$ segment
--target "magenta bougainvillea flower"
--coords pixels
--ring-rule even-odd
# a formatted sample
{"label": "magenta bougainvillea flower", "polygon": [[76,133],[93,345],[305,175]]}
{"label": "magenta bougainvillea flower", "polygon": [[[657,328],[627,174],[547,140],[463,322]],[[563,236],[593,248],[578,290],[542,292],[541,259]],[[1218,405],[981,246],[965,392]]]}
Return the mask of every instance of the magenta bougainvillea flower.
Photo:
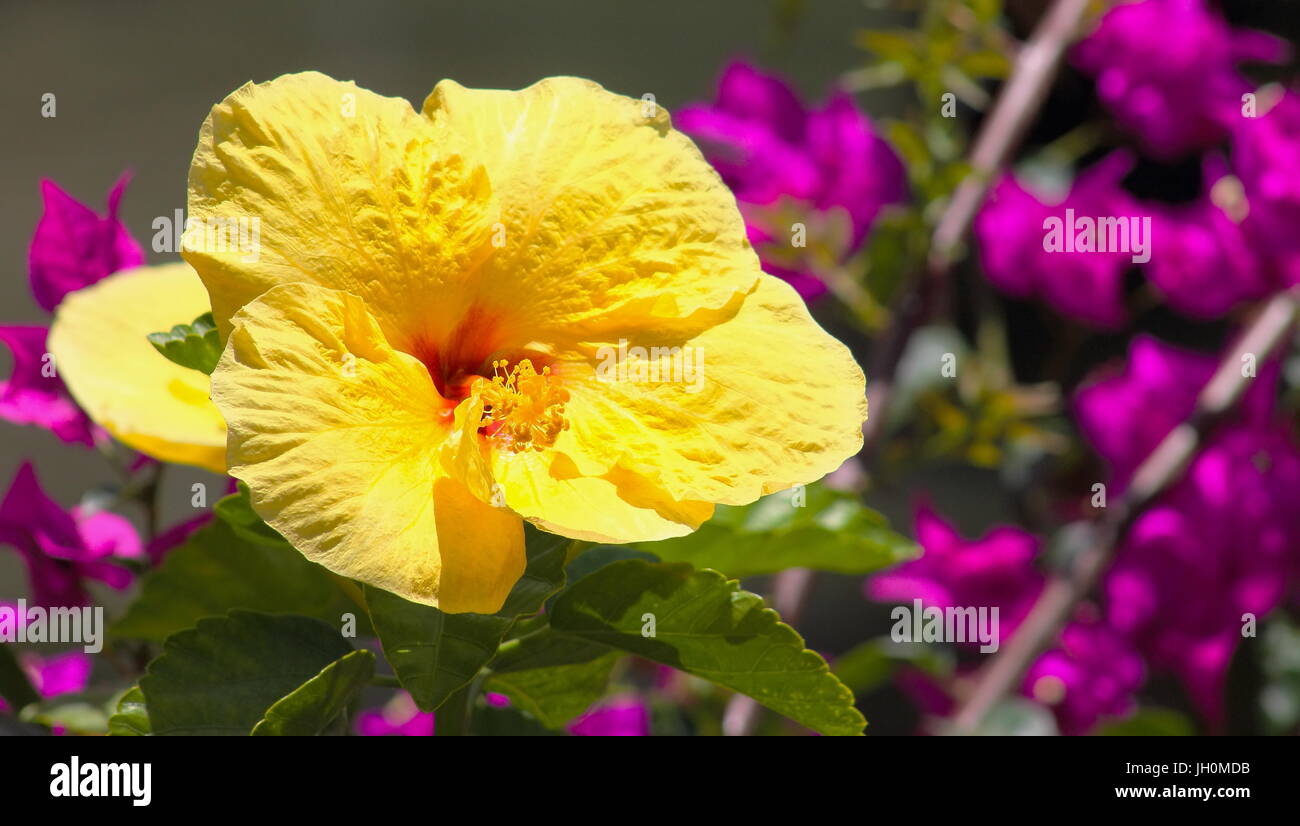
{"label": "magenta bougainvillea flower", "polygon": [[[1153,666],[1180,675],[1194,703],[1212,724],[1221,722],[1223,685],[1246,612],[1261,619],[1279,603],[1300,557],[1300,451],[1286,426],[1274,420],[1274,394],[1280,370],[1273,364],[1261,367],[1237,413],[1210,437],[1180,481],[1132,526],[1105,583],[1107,622],[1131,638]],[[1175,425],[1191,414],[1197,394],[1214,371],[1215,359],[1178,349],[1146,336],[1133,342],[1125,369],[1089,384],[1076,394],[1075,408],[1084,435],[1111,467],[1113,489],[1125,487],[1137,465]]]}
{"label": "magenta bougainvillea flower", "polygon": [[125,173],[111,189],[107,199],[107,214],[102,216],[70,196],[52,181],[43,179],[41,186],[44,209],[31,244],[29,255],[29,275],[32,292],[38,304],[51,313],[65,295],[95,283],[113,272],[141,265],[145,259],[144,252],[117,217],[121,199],[130,176]]}
{"label": "magenta bougainvillea flower", "polygon": [[[108,194],[107,214],[103,216],[73,198],[50,180],[42,180],[43,211],[29,249],[29,280],[34,299],[44,310],[52,312],[67,294],[90,285],[119,270],[143,264],[144,252],[116,216],[129,176],[124,174]],[[0,326],[0,339],[14,356],[11,376],[0,384],[0,418],[19,424],[33,424],[53,431],[62,441],[90,446],[103,434],[76,405],[47,353],[47,326],[5,325]]]}
{"label": "magenta bougainvillea flower", "polygon": [[1074,403],[1076,418],[1083,435],[1109,466],[1111,493],[1121,492],[1138,466],[1166,435],[1192,411],[1201,388],[1214,371],[1212,358],[1168,346],[1149,336],[1139,335],[1130,344],[1129,356],[1121,370],[1104,369],[1076,393]]}
{"label": "magenta bougainvillea flower", "polygon": [[[183,520],[160,532],[144,546],[145,555],[153,566],[159,565],[169,553],[182,545],[198,530],[211,522],[214,518],[213,510],[207,509],[190,518]],[[225,494],[235,494],[238,489],[236,480],[226,476]],[[154,461],[142,455],[137,463],[151,463]],[[133,467],[132,472],[138,469]]]}
{"label": "magenta bougainvillea flower", "polygon": [[1276,62],[1285,56],[1284,42],[1263,33],[1233,29],[1201,0],[1146,0],[1136,3],[1119,3],[1104,15],[1097,29],[1076,47],[1071,58],[1078,67],[1095,76],[1098,96],[1122,125],[1133,133],[1146,154],[1166,161],[1223,139],[1232,120],[1240,118],[1244,94],[1254,87],[1237,69],[1237,64],[1248,61]]}
{"label": "magenta bougainvillea flower", "polygon": [[[791,227],[774,216],[799,220],[836,213],[847,223],[846,237],[839,240],[838,258],[846,258],[860,247],[882,207],[902,201],[906,195],[906,174],[900,161],[847,93],[836,90],[820,108],[807,107],[787,83],[746,63],[734,62],[723,71],[714,103],[688,106],[675,113],[674,124],[693,138],[735,194],[747,224],[749,237],[762,258],[765,270],[790,282],[807,299],[824,294],[826,287],[812,267],[794,264],[791,257]],[[836,240],[809,238],[809,245]]]}
{"label": "magenta bougainvillea flower", "polygon": [[[571,723],[568,728],[570,734],[578,736],[650,736],[649,710],[642,701],[634,697],[619,697],[597,704]],[[381,708],[364,711],[357,715],[353,730],[361,736],[433,736],[435,729],[435,713],[420,712],[407,692],[399,691]],[[509,698],[499,693],[488,692],[483,696],[488,705],[498,708],[510,706]]]}
{"label": "magenta bougainvillea flower", "polygon": [[1053,709],[1060,732],[1069,735],[1084,735],[1105,718],[1127,716],[1135,706],[1134,695],[1146,678],[1144,662],[1126,637],[1097,617],[1074,620],[1062,630],[1057,645],[1039,657],[1026,673],[1020,692]]}
{"label": "magenta bougainvillea flower", "polygon": [[569,733],[578,736],[650,736],[650,719],[649,710],[643,701],[631,695],[608,700],[595,706],[568,726]]}
{"label": "magenta bougainvillea flower", "polygon": [[1279,100],[1253,118],[1240,118],[1235,121],[1231,144],[1231,163],[1234,172],[1240,179],[1248,209],[1243,225],[1254,247],[1268,263],[1273,281],[1281,287],[1300,283],[1300,235],[1294,229],[1300,225],[1300,95],[1287,91]]}
{"label": "magenta bougainvillea flower", "polygon": [[1189,316],[1207,318],[1219,317],[1243,302],[1258,299],[1300,282],[1300,238],[1292,229],[1300,223],[1300,98],[1288,92],[1275,101],[1261,104],[1257,117],[1236,117],[1231,134],[1231,166],[1213,154],[1205,161],[1206,194],[1188,206],[1154,206],[1154,233],[1159,239],[1159,246],[1145,272],[1165,295],[1170,306]]}
{"label": "magenta bougainvillea flower", "polygon": [[1048,251],[1045,244],[1048,231],[1045,225],[1050,217],[1066,222],[1067,217],[1096,219],[1103,217],[1141,218],[1141,211],[1119,184],[1132,165],[1132,158],[1126,152],[1115,152],[1079,173],[1065,198],[1044,200],[1024,187],[1014,176],[1006,175],[995,185],[985,206],[976,217],[973,228],[983,268],[990,281],[1002,290],[1020,299],[1040,298],[1063,314],[1102,328],[1116,328],[1124,321],[1123,280],[1125,271],[1133,264],[1133,253],[1118,251]]}
{"label": "magenta bougainvillea flower", "polygon": [[[93,668],[93,658],[83,652],[75,651],[52,655],[47,657],[28,651],[19,655],[19,663],[36,693],[44,699],[85,690]],[[4,699],[0,697],[0,713],[13,711]],[[0,602],[0,606],[16,612],[17,606],[12,603]],[[57,726],[54,733],[63,733]]]}
{"label": "magenta bougainvillea flower", "polygon": [[152,540],[147,543],[145,551],[152,565],[157,565],[161,563],[168,553],[187,541],[192,534],[212,521],[214,515],[211,510],[206,510],[187,520],[180,522],[161,532]]}
{"label": "magenta bougainvillea flower", "polygon": [[21,661],[32,686],[41,697],[48,698],[81,691],[87,686],[93,666],[93,660],[89,655],[75,651],[45,657],[29,652],[22,654]]}
{"label": "magenta bougainvillea flower", "polygon": [[[1246,612],[1262,618],[1282,601],[1300,549],[1300,453],[1285,432],[1259,424],[1261,400],[1254,399],[1255,424],[1237,423],[1202,450],[1182,481],[1134,525],[1103,585],[1104,611],[1086,605],[1063,632],[1056,646],[1041,656],[1028,671],[1020,692],[1052,709],[1063,734],[1084,734],[1105,719],[1127,715],[1146,676],[1146,663],[1181,678],[1194,704],[1212,725],[1221,722],[1224,682]],[[1012,527],[997,527],[980,540],[964,540],[934,512],[924,507],[917,513],[916,536],[924,551],[921,558],[867,580],[868,596],[897,603],[919,599],[928,607],[999,607],[1003,643],[1012,636],[1043,588],[1044,578],[1034,563],[1040,543],[1030,534]],[[1156,364],[1170,365],[1169,374],[1192,383],[1192,394],[1203,380],[1195,354],[1158,350],[1164,346],[1143,340],[1140,374],[1150,374]],[[923,681],[922,711],[943,716],[951,706],[937,683]],[[1130,408],[1117,407],[1114,417],[1123,421]],[[907,693],[918,694],[915,674]]]}
{"label": "magenta bougainvillea flower", "polygon": [[65,442],[93,445],[98,430],[74,402],[47,355],[48,328],[41,326],[17,325],[0,325],[0,341],[11,351],[13,363],[10,378],[0,382],[0,418],[16,424],[32,424],[48,429]]}
{"label": "magenta bougainvillea flower", "polygon": [[1133,525],[1105,582],[1109,622],[1134,640],[1152,664],[1181,677],[1193,702],[1212,725],[1220,725],[1227,672],[1247,614],[1261,620],[1282,602],[1300,550],[1300,452],[1285,432],[1236,426],[1215,437],[1199,454],[1181,481]]}
{"label": "magenta bougainvillea flower", "polygon": [[406,691],[400,691],[382,708],[363,711],[357,717],[354,724],[354,730],[359,736],[433,736],[435,727],[435,718],[433,712],[420,712],[414,701]]}
{"label": "magenta bougainvillea flower", "polygon": [[139,538],[127,520],[111,512],[85,513],[76,507],[67,511],[43,491],[31,463],[23,462],[0,504],[0,546],[8,545],[17,551],[28,568],[32,602],[44,606],[76,606],[89,604],[91,600],[85,586],[87,579],[102,582],[115,589],[124,589],[132,580],[132,572],[113,561],[112,557],[139,557],[143,552]]}
{"label": "magenta bougainvillea flower", "polygon": [[922,557],[871,577],[866,584],[867,595],[874,600],[905,603],[919,598],[925,607],[998,607],[1000,636],[1004,642],[1028,613],[1044,584],[1044,576],[1033,563],[1041,544],[1032,534],[1011,526],[997,526],[979,540],[966,540],[927,505],[917,509],[914,534],[923,551]]}
{"label": "magenta bougainvillea flower", "polygon": [[[1018,693],[1041,704],[1053,713],[1058,732],[1068,735],[1084,735],[1108,719],[1124,717],[1135,708],[1135,694],[1145,679],[1146,668],[1141,657],[1123,635],[1094,616],[1074,620],[1063,629],[1056,645],[1030,665]],[[923,715],[942,719],[952,715],[957,706],[948,683],[919,668],[904,665],[895,675],[895,684]],[[973,664],[963,664],[956,669],[959,677],[969,677],[977,667]]]}
{"label": "magenta bougainvillea flower", "polygon": [[1240,186],[1216,157],[1205,163],[1206,192],[1199,199],[1186,205],[1152,205],[1152,235],[1159,238],[1159,248],[1145,269],[1145,274],[1160,290],[1171,307],[1190,317],[1214,318],[1222,315],[1241,303],[1268,295],[1276,286],[1267,260],[1243,223],[1250,209],[1239,195]]}
{"label": "magenta bougainvillea flower", "polygon": [[[1046,578],[1034,563],[1041,545],[1034,535],[1012,526],[997,526],[979,540],[966,540],[929,508],[923,506],[916,515],[916,537],[924,552],[920,558],[868,579],[867,595],[879,601],[906,602],[919,598],[926,607],[998,608],[1000,644],[1008,642],[1041,593]],[[1063,734],[1086,733],[1104,716],[1126,714],[1144,675],[1141,659],[1118,633],[1098,622],[1081,619],[1066,627],[1057,646],[1040,657],[1027,673],[1021,692],[1051,708]],[[915,670],[900,673],[900,686],[926,714],[946,717],[953,705],[940,683]]]}
{"label": "magenta bougainvillea flower", "polygon": [[[1111,494],[1122,492],[1137,467],[1170,431],[1192,413],[1199,392],[1212,375],[1216,365],[1215,358],[1168,345],[1147,335],[1139,335],[1131,343],[1128,359],[1121,369],[1105,368],[1077,391],[1074,400],[1075,415],[1083,435],[1109,466]],[[1274,393],[1278,376],[1277,365],[1261,365],[1258,374],[1236,414],[1239,424],[1254,427],[1266,424],[1272,416]]]}

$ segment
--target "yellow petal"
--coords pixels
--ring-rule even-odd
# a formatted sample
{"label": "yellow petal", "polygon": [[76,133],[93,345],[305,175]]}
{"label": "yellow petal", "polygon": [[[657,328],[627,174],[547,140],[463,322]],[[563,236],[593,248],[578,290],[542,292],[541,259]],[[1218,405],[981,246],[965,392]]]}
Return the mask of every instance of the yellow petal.
{"label": "yellow petal", "polygon": [[565,454],[546,455],[536,452],[509,457],[497,454],[496,477],[503,490],[506,504],[542,529],[565,536],[592,542],[615,543],[656,541],[685,535],[695,530],[713,514],[713,504],[698,502],[675,503],[632,474],[618,467],[601,477],[583,477]]}
{"label": "yellow petal", "polygon": [[[762,495],[819,479],[860,450],[866,406],[864,375],[847,349],[815,323],[793,288],[778,279],[765,275],[733,318],[683,342],[678,355],[663,354],[654,360],[659,381],[638,380],[635,373],[620,381],[618,373],[589,368],[583,376],[572,364],[563,379],[572,396],[567,408],[571,427],[557,440],[554,449],[568,454],[585,475],[596,475],[618,464],[665,492],[672,500],[746,504]],[[699,376],[685,372],[701,358]]]}
{"label": "yellow petal", "polygon": [[[448,471],[465,482],[478,498],[498,507],[508,507],[543,530],[580,540],[608,543],[654,541],[689,534],[713,514],[713,504],[698,502],[676,503],[629,472],[617,467],[598,477],[583,477],[567,455],[551,450],[514,453],[489,449],[473,427],[467,427],[465,421],[479,422],[481,408],[472,400],[466,400],[457,411],[457,431],[444,452],[444,463]],[[465,410],[475,411],[462,418]]]}
{"label": "yellow petal", "polygon": [[176,324],[189,322],[209,310],[207,295],[195,272],[187,264],[179,263],[123,271],[66,297],[57,310],[48,341],[57,369],[76,401],[92,419],[125,444],[159,460],[200,466],[222,474],[225,470],[225,424],[209,397],[209,378],[200,372],[173,363],[156,351],[146,338],[150,333],[170,330]]}
{"label": "yellow petal", "polygon": [[227,348],[213,377],[214,399],[230,423],[229,452],[231,474],[249,483],[254,510],[304,555],[331,570],[449,612],[495,613],[524,569],[522,522],[517,515],[483,502],[442,470],[438,455],[451,425],[451,405],[439,396],[423,363],[392,348],[363,301],[352,295],[307,284],[274,287],[236,315]]}
{"label": "yellow petal", "polygon": [[671,128],[669,116],[661,106],[610,93],[589,80],[555,76],[520,91],[469,90],[447,79],[439,83],[423,106],[432,123],[456,130],[486,167],[501,214],[497,246],[478,279],[477,308],[514,332],[517,347],[536,341],[539,350],[563,351],[565,344],[641,329],[695,331],[752,288],[761,271],[731,193],[688,138]]}
{"label": "yellow petal", "polygon": [[453,430],[444,444],[442,459],[448,473],[462,480],[476,497],[497,507],[508,507],[542,529],[575,539],[608,543],[654,541],[684,535],[694,530],[713,514],[713,505],[705,502],[675,502],[634,474],[618,466],[598,476],[583,476],[566,454],[552,450],[528,450],[516,452],[496,448],[479,433],[485,404],[477,391],[455,409]]}
{"label": "yellow petal", "polygon": [[[490,232],[496,219],[488,181],[480,165],[467,158],[451,130],[436,129],[405,100],[380,96],[356,86],[312,72],[283,76],[269,83],[245,85],[212,109],[203,126],[189,175],[189,220],[184,257],[197,269],[211,295],[214,315],[223,336],[229,332],[231,316],[242,306],[277,284],[307,282],[350,292],[362,298],[394,346],[410,353],[418,348],[423,331],[453,325],[459,311],[451,300],[452,289],[490,250]],[[245,219],[249,245],[242,249],[217,231],[223,226],[239,228]],[[253,226],[257,227],[256,250],[252,246]]]}
{"label": "yellow petal", "polygon": [[[258,262],[206,248],[188,252],[207,284],[224,330],[242,304],[213,387],[231,426],[231,465],[252,486],[258,511],[307,555],[335,570],[447,610],[495,610],[523,568],[520,515],[554,533],[605,541],[655,540],[697,528],[716,502],[736,504],[827,474],[859,448],[866,410],[863,375],[846,349],[817,326],[791,288],[761,273],[733,197],[689,140],[673,130],[662,107],[608,93],[590,81],[555,77],[518,92],[468,90],[446,80],[429,96],[421,119],[405,105],[317,75],[298,75],[240,90],[212,111],[191,171],[191,213],[201,221],[255,217],[263,222]],[[613,379],[599,372],[607,350],[622,344],[677,349],[653,358],[660,372],[681,367],[682,350],[705,354],[704,372],[692,381]],[[484,377],[503,363],[511,378],[480,399]],[[350,357],[360,372],[342,381],[339,366]],[[341,113],[351,98],[356,117]]]}

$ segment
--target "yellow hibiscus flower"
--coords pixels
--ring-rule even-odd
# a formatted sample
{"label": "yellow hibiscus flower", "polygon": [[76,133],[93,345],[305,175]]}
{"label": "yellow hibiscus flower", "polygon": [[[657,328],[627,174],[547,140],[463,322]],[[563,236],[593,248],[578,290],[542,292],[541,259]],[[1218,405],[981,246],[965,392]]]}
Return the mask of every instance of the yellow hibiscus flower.
{"label": "yellow hibiscus flower", "polygon": [[204,226],[248,219],[259,221],[257,254],[192,245],[184,254],[205,283],[226,348],[212,379],[212,397],[229,426],[229,472],[249,484],[254,509],[306,556],[333,571],[449,612],[496,612],[524,570],[523,519],[562,536],[609,542],[646,541],[687,534],[711,516],[714,503],[737,504],[823,476],[859,449],[866,408],[863,375],[846,348],[816,325],[791,287],[762,273],[731,193],[663,109],[574,77],[549,78],[521,91],[473,90],[442,80],[417,113],[410,105],[313,72],[242,87],[213,109],[203,126],[189,177],[189,218]]}
{"label": "yellow hibiscus flower", "polygon": [[89,417],[126,445],[159,460],[199,466],[218,473],[225,473],[226,430],[223,420],[209,398],[209,378],[201,372],[176,365],[154,349],[147,336],[207,313],[210,304],[202,283],[189,265],[180,262],[121,271],[65,297],[58,307],[47,343],[69,392]]}

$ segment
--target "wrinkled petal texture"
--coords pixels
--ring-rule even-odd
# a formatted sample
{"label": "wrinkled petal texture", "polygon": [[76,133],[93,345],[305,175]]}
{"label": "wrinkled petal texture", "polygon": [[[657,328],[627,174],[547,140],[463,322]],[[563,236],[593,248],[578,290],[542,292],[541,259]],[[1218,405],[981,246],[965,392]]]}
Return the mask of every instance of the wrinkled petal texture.
{"label": "wrinkled petal texture", "polygon": [[499,208],[505,238],[476,282],[478,305],[529,338],[565,344],[683,323],[699,313],[706,324],[752,287],[760,274],[757,259],[745,238],[744,226],[733,196],[688,138],[673,130],[665,109],[608,92],[594,83],[576,78],[550,78],[519,92],[466,89],[451,81],[440,82],[423,106],[432,122],[462,134],[485,164]]}
{"label": "wrinkled petal texture", "polygon": [[125,444],[159,460],[199,466],[219,473],[224,472],[225,424],[209,398],[209,378],[198,371],[175,364],[154,349],[147,336],[192,319],[208,311],[208,299],[202,284],[188,265],[179,263],[124,271],[66,297],[58,309],[48,342],[59,371],[73,396],[90,417]]}
{"label": "wrinkled petal texture", "polygon": [[305,283],[276,287],[242,310],[214,378],[214,400],[230,424],[229,451],[231,474],[248,483],[256,511],[307,557],[335,572],[384,588],[408,599],[455,612],[495,613],[524,569],[522,522],[517,515],[475,499],[462,483],[439,472],[438,452],[450,419],[437,414],[448,409],[419,360],[393,349],[360,298]]}
{"label": "wrinkled petal texture", "polygon": [[229,332],[230,317],[241,307],[276,284],[302,282],[348,291],[363,298],[394,344],[410,348],[410,338],[434,322],[456,282],[474,269],[488,245],[494,210],[483,167],[466,161],[449,130],[437,130],[402,99],[386,98],[315,73],[287,75],[264,85],[247,84],[214,108],[202,128],[189,179],[189,221],[205,227],[232,220],[259,219],[257,253],[199,243],[196,232],[187,234],[182,255],[198,270],[211,296],[213,312],[223,336]]}
{"label": "wrinkled petal texture", "polygon": [[[684,352],[702,354],[702,378],[697,389],[671,382],[604,381],[594,372],[572,384],[572,429],[561,436],[555,449],[569,453],[579,468],[590,474],[620,464],[650,480],[677,501],[695,500],[734,505],[746,504],[765,494],[816,480],[832,470],[861,447],[861,424],[867,414],[863,373],[844,346],[817,327],[794,289],[776,278],[764,277],[732,318],[680,343]],[[659,358],[661,376],[674,369],[669,356]]]}

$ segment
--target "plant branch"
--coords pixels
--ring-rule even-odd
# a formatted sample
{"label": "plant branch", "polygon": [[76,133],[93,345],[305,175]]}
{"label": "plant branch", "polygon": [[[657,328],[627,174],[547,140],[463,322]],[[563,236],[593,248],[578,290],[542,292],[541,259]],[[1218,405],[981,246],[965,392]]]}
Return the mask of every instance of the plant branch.
{"label": "plant branch", "polygon": [[474,678],[452,694],[435,710],[435,736],[468,736],[475,703],[485,680],[485,674],[480,671]]}
{"label": "plant branch", "polygon": [[1129,527],[1159,495],[1180,478],[1204,440],[1241,399],[1252,379],[1243,368],[1242,357],[1250,353],[1258,364],[1267,361],[1287,343],[1296,318],[1300,288],[1294,288],[1270,300],[1244,332],[1224,354],[1212,379],[1202,390],[1193,413],[1165,437],[1138,468],[1120,500],[1106,510],[1104,517],[1088,527],[1080,540],[1080,549],[1063,574],[1051,580],[1017,632],[976,678],[975,687],[953,717],[947,733],[966,734],[977,732],[989,713],[1004,696],[1013,691],[1034,659],[1049,647],[1073,613],[1075,606],[1088,595],[1110,562]]}
{"label": "plant branch", "polygon": [[1066,49],[1078,33],[1090,0],[1055,0],[1017,56],[1014,68],[975,137],[969,155],[970,174],[958,185],[937,223],[931,239],[930,254],[922,277],[913,281],[913,287],[902,297],[894,323],[873,355],[869,384],[870,415],[864,428],[864,459],[869,459],[884,426],[896,369],[911,334],[933,314],[934,308],[941,303],[947,277],[965,237],[998,172],[1005,166],[1049,92]]}

